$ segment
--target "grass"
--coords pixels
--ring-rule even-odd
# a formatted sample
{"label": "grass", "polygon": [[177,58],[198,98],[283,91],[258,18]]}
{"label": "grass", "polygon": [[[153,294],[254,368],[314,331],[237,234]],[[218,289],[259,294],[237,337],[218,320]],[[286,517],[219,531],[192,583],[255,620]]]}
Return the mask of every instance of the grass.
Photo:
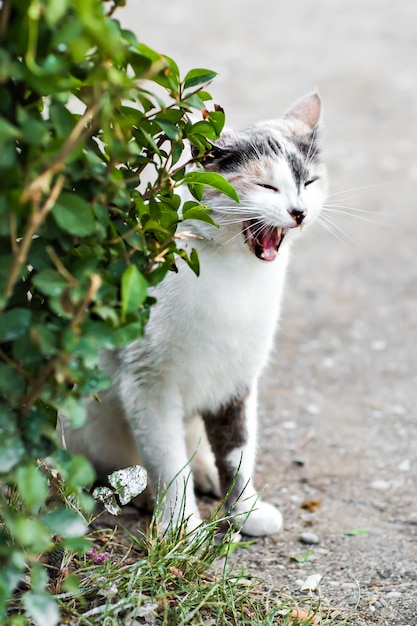
{"label": "grass", "polygon": [[171,626],[229,626],[247,625],[266,626],[274,624],[284,626],[348,625],[347,620],[339,621],[334,617],[327,618],[318,598],[310,596],[295,600],[287,596],[284,590],[278,591],[274,597],[264,591],[260,579],[250,579],[245,571],[235,569],[229,564],[228,555],[236,549],[244,549],[246,542],[240,542],[230,524],[223,535],[219,536],[219,506],[211,517],[190,535],[186,535],[181,527],[161,537],[156,523],[157,515],[153,517],[147,533],[139,532],[134,535],[121,528],[95,531],[90,534],[91,548],[84,557],[65,555],[51,578],[54,593],[61,606],[62,616],[61,623],[73,626],[138,626],[144,623]]}
{"label": "grass", "polygon": [[[232,565],[230,555],[236,550],[242,551],[254,541],[242,541],[227,517],[221,517],[223,501],[196,530],[187,535],[183,525],[162,534],[158,523],[162,504],[158,504],[146,531],[138,530],[133,533],[122,527],[109,528],[110,524],[97,528],[97,524],[107,523],[99,516],[90,520],[91,530],[87,538],[91,545],[84,556],[60,549],[45,557],[49,573],[49,590],[60,605],[60,625],[79,626],[139,626],[144,623],[160,626],[271,626],[353,626],[348,617],[340,618],[339,612],[328,607],[318,595],[290,597],[284,589],[266,591],[262,580],[252,577],[243,569]],[[21,594],[17,593],[11,608],[11,625],[28,626],[29,622],[21,613]],[[47,618],[41,623],[48,626]],[[307,560],[308,554],[302,560]]]}

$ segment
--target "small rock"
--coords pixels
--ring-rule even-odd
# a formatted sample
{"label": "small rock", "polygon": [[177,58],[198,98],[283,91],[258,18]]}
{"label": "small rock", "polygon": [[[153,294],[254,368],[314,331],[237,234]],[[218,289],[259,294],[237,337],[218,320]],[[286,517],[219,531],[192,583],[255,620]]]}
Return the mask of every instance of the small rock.
{"label": "small rock", "polygon": [[350,606],[355,605],[358,603],[358,598],[355,596],[349,596],[346,600],[345,602]]}
{"label": "small rock", "polygon": [[307,577],[300,587],[301,592],[302,591],[313,591],[317,590],[319,584],[322,578],[323,577],[319,574],[314,574]]}
{"label": "small rock", "polygon": [[390,591],[392,592],[388,592],[385,597],[388,599],[393,599],[400,598],[402,595],[402,593],[397,591]]}
{"label": "small rock", "polygon": [[305,460],[303,458],[299,457],[296,457],[292,459],[293,464],[294,464],[298,466],[304,466],[305,464]]}
{"label": "small rock", "polygon": [[299,538],[300,542],[305,543],[303,544],[314,545],[319,544],[319,538],[315,533],[306,531],[307,532],[304,532],[300,533]]}
{"label": "small rock", "polygon": [[384,340],[373,340],[375,341],[371,342],[370,346],[373,351],[377,351],[377,352],[386,350],[387,346],[387,342]]}
{"label": "small rock", "polygon": [[409,459],[406,459],[403,461],[398,465],[398,469],[401,471],[406,472],[410,471],[411,467],[411,464]]}
{"label": "small rock", "polygon": [[371,484],[371,488],[382,491],[387,490],[390,488],[391,484],[389,481],[379,480],[373,480]]}
{"label": "small rock", "polygon": [[414,512],[410,514],[407,521],[408,523],[413,525],[417,525],[417,512]]}
{"label": "small rock", "polygon": [[341,589],[346,591],[347,590],[351,591],[349,590],[357,589],[357,585],[355,583],[345,582],[344,584],[343,582],[340,586]]}

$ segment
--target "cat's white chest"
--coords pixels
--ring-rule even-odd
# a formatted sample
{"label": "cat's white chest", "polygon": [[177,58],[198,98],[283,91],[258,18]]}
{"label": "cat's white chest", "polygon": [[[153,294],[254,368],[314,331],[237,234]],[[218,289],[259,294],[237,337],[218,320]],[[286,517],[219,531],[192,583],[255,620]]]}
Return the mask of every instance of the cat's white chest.
{"label": "cat's white chest", "polygon": [[165,348],[154,355],[155,368],[169,373],[169,385],[178,389],[181,395],[185,414],[190,415],[197,411],[214,410],[223,402],[227,402],[234,393],[241,393],[244,388],[250,386],[264,364],[270,351],[278,316],[287,260],[285,251],[273,264],[267,264],[249,255],[245,249],[246,254],[229,257],[221,254],[208,255],[200,254],[202,273],[197,279],[186,266],[159,294],[158,307],[148,329],[148,338],[158,335],[158,345]]}

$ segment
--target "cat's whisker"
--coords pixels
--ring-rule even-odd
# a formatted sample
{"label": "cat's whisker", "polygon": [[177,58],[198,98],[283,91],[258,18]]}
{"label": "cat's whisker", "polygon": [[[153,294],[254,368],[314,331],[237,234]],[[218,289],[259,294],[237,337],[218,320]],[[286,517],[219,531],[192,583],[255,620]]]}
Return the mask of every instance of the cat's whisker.
{"label": "cat's whisker", "polygon": [[258,220],[251,223],[251,225],[241,229],[241,230],[222,244],[222,247],[224,247],[232,242],[243,233],[243,234],[250,229],[254,234],[255,238],[265,227],[265,226],[261,218],[254,218]]}
{"label": "cat's whisker", "polygon": [[341,204],[331,204],[326,202],[323,205],[324,208],[337,208],[346,209],[353,212],[363,213],[377,215],[384,215],[391,216],[390,214],[386,213],[382,213],[374,211],[367,209],[363,209],[349,205]]}
{"label": "cat's whisker", "polygon": [[375,219],[376,215],[371,212],[368,212],[372,215],[373,219],[370,218],[363,215],[358,215],[357,213],[343,210],[339,208],[329,207],[324,206],[321,211],[324,213],[330,213],[334,215],[337,214],[342,216],[347,217],[361,221],[371,224],[383,226],[388,225],[381,220]]}
{"label": "cat's whisker", "polygon": [[354,245],[355,243],[354,239],[351,237],[341,228],[328,216],[325,216],[322,212],[317,218],[315,224],[320,225],[328,232],[333,236],[340,241],[345,245]]}
{"label": "cat's whisker", "polygon": [[[335,196],[341,195],[346,193],[350,193],[358,191],[368,190],[377,188],[381,186],[381,185],[385,185],[392,184],[388,182],[386,183],[378,183],[371,185],[363,186],[355,188],[351,188],[334,192],[328,194],[328,198],[331,198]],[[364,194],[363,194],[359,196],[352,196],[352,198],[357,197],[357,198],[362,197],[364,197]]]}

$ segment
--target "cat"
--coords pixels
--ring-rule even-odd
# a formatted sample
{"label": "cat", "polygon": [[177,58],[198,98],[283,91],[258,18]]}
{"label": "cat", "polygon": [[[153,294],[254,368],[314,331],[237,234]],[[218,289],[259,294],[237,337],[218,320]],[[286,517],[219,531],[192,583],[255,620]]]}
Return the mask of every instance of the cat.
{"label": "cat", "polygon": [[[204,170],[221,173],[236,189],[240,198],[239,205],[213,188],[206,187],[203,201],[212,208],[211,215],[220,228],[201,221],[187,221],[182,225],[195,236],[180,245],[197,248],[202,272],[198,278],[185,263],[178,265],[178,274],[171,273],[151,293],[158,301],[152,308],[144,339],[112,352],[101,354],[101,366],[112,378],[112,387],[100,394],[100,401],[88,399],[88,420],[82,429],[72,430],[63,417],[66,444],[69,449],[87,455],[101,477],[118,468],[139,464],[146,466],[154,496],[158,486],[168,486],[161,522],[162,529],[184,520],[190,532],[202,522],[195,496],[195,488],[222,497],[233,483],[226,505],[245,534],[257,536],[275,534],[282,527],[282,516],[276,507],[262,500],[253,486],[257,423],[257,389],[259,376],[268,359],[277,325],[291,243],[304,225],[311,223],[319,214],[326,195],[326,172],[319,159],[317,136],[321,114],[321,99],[316,92],[298,99],[280,120],[262,123],[242,131],[226,129],[203,158]],[[192,198],[187,190],[182,192],[185,200]]]}

